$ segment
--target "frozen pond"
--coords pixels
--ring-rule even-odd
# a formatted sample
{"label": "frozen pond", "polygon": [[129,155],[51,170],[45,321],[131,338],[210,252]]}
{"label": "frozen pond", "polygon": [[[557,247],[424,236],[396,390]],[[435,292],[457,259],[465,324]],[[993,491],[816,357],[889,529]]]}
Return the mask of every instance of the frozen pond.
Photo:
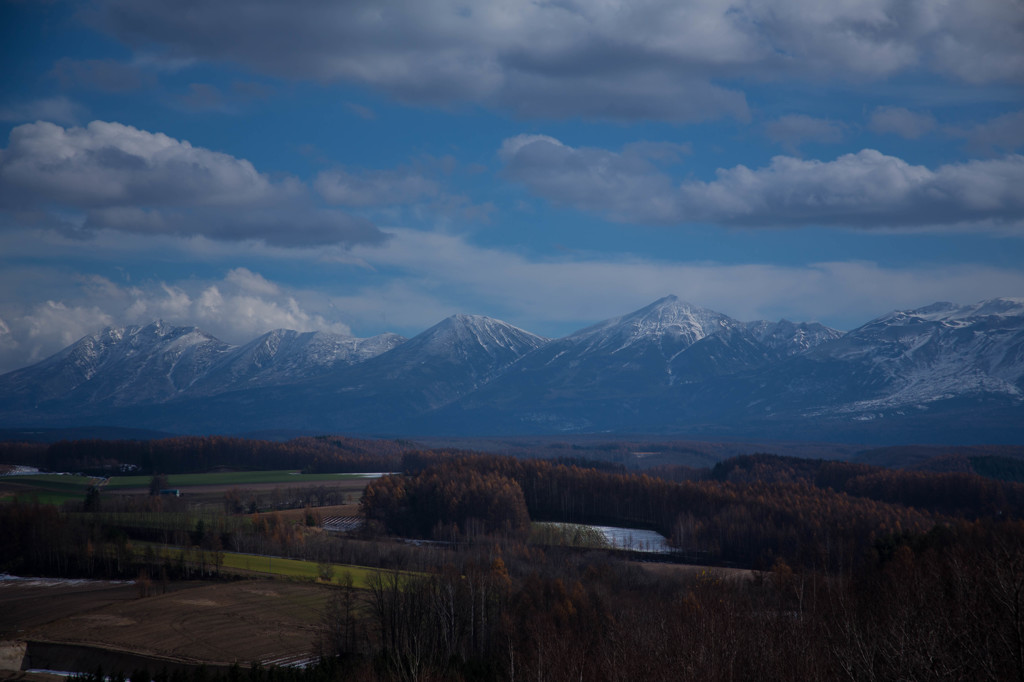
{"label": "frozen pond", "polygon": [[611,546],[617,549],[623,549],[642,552],[668,553],[674,551],[668,544],[665,537],[654,531],[624,528],[601,526],[590,526],[595,530],[600,532]]}
{"label": "frozen pond", "polygon": [[543,544],[556,544],[577,547],[609,548],[639,552],[670,553],[675,550],[669,546],[665,537],[654,531],[629,528],[568,523],[540,523],[533,524],[537,534],[537,541]]}

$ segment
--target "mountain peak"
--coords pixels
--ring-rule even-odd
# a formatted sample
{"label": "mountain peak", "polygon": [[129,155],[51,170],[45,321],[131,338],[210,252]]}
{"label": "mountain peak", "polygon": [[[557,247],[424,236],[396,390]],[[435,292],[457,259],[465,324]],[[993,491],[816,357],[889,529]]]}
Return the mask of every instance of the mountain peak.
{"label": "mountain peak", "polygon": [[568,338],[576,340],[600,339],[602,347],[607,346],[606,340],[624,347],[645,339],[655,339],[666,336],[689,345],[705,337],[740,324],[728,316],[685,302],[672,294],[659,299],[645,307],[623,316],[609,319],[574,333]]}
{"label": "mountain peak", "polygon": [[485,316],[460,313],[448,317],[409,341],[409,350],[418,349],[433,355],[444,355],[453,351],[463,353],[472,348],[481,348],[492,353],[500,348],[511,351],[518,356],[544,344],[547,340],[500,320]]}

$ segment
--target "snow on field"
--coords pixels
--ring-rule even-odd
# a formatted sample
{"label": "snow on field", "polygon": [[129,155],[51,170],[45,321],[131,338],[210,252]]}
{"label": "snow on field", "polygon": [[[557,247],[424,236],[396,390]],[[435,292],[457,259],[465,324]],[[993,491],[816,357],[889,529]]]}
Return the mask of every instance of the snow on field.
{"label": "snow on field", "polygon": [[94,584],[127,585],[135,584],[130,580],[124,581],[110,581],[79,579],[68,579],[33,577],[25,577],[15,576],[4,573],[0,573],[0,588],[12,586],[25,587],[55,587]]}
{"label": "snow on field", "polygon": [[345,532],[357,530],[363,525],[363,518],[356,516],[331,516],[323,519],[322,523],[322,527],[328,531]]}
{"label": "snow on field", "polygon": [[8,470],[4,471],[0,470],[0,476],[8,476],[31,475],[40,473],[38,468],[24,465],[14,465]]}

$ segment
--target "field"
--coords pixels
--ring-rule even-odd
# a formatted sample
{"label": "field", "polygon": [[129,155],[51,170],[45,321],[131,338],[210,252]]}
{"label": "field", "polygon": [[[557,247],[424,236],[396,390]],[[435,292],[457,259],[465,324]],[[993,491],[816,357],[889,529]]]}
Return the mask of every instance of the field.
{"label": "field", "polygon": [[7,476],[0,477],[0,502],[15,500],[26,502],[37,500],[43,504],[54,504],[59,505],[71,500],[82,500],[90,486],[98,484],[103,480],[91,477],[67,474],[33,474],[31,475]]}
{"label": "field", "polygon": [[134,585],[93,582],[33,586],[29,584],[0,585],[0,636],[32,642],[93,647],[109,651],[136,654],[156,659],[149,669],[159,670],[159,661],[229,665],[234,662],[286,663],[307,660],[316,656],[317,637],[323,612],[334,590],[317,584],[286,581],[249,580],[231,583],[171,583],[169,591],[140,599]]}
{"label": "field", "polygon": [[[367,474],[304,474],[296,470],[272,470],[270,471],[253,471],[221,472],[194,474],[173,474],[167,476],[169,488],[184,488],[202,486],[232,486],[236,487],[272,484],[305,485],[332,483],[343,481],[365,481]],[[148,489],[151,480],[151,476],[118,476],[110,478],[104,487],[107,490]]]}
{"label": "field", "polygon": [[[233,488],[242,488],[260,491],[284,490],[320,486],[356,494],[365,487],[368,474],[303,474],[296,470],[270,470],[168,475],[168,487],[180,490],[183,494],[202,497],[196,501],[208,502],[210,497],[219,495]],[[0,502],[16,500],[27,502],[37,500],[41,503],[60,505],[68,501],[83,501],[90,486],[99,486],[104,493],[148,493],[151,476],[119,476],[106,479],[70,474],[33,474],[0,477]]]}
{"label": "field", "polygon": [[[328,583],[338,586],[344,585],[346,576],[351,577],[353,587],[360,589],[368,589],[372,577],[380,573],[378,569],[342,564],[321,564],[317,562],[279,557],[231,552],[220,552],[223,562],[220,567],[220,571],[225,574],[270,576],[305,581]],[[173,547],[158,547],[158,554],[176,560],[180,557],[182,549]],[[321,573],[321,569],[329,566],[330,582]],[[197,561],[197,553],[193,551],[188,560],[193,562]],[[213,553],[207,552],[208,558]],[[207,559],[208,565],[212,559]]]}

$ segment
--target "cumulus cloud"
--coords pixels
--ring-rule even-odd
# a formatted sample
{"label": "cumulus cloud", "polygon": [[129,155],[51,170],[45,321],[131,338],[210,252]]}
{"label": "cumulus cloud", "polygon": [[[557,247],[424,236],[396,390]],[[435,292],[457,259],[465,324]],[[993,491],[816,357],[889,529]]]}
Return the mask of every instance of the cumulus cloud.
{"label": "cumulus cloud", "polygon": [[505,162],[504,174],[509,178],[525,185],[536,194],[556,203],[607,214],[612,220],[627,222],[673,223],[679,219],[675,188],[671,178],[646,156],[625,150],[621,153],[595,148],[572,148],[551,137],[540,135],[522,135],[504,140],[497,155]]}
{"label": "cumulus cloud", "polygon": [[216,239],[234,240],[257,239],[281,245],[382,242],[384,235],[366,220],[332,210],[321,209],[309,202],[306,188],[295,179],[273,180],[256,170],[250,162],[169,137],[117,123],[95,121],[84,127],[66,129],[52,123],[40,122],[14,127],[0,161],[0,208],[21,213],[44,211],[51,217],[50,225],[85,231],[104,229],[152,234],[201,235]]}
{"label": "cumulus cloud", "polygon": [[113,320],[112,316],[95,305],[68,305],[60,301],[48,300],[37,306],[22,318],[12,321],[12,337],[16,340],[21,337],[18,347],[27,362],[34,362],[72,343],[91,331],[111,324]]}
{"label": "cumulus cloud", "polygon": [[230,270],[224,280],[236,286],[242,291],[253,294],[275,296],[280,295],[281,291],[279,285],[268,280],[259,274],[242,267]]}
{"label": "cumulus cloud", "polygon": [[441,104],[472,102],[510,109],[522,115],[694,121],[723,116],[748,117],[744,94],[723,84],[739,76],[767,81],[788,77],[864,81],[922,69],[969,83],[1020,82],[1024,73],[1024,54],[1020,49],[1024,10],[1019,3],[994,0],[954,3],[895,0],[821,3],[815,0],[744,2],[725,0],[680,3],[667,0],[539,3],[523,0],[469,5],[458,0],[401,0],[285,5],[269,0],[196,4],[185,13],[173,0],[102,0],[95,15],[97,24],[130,45],[161,45],[167,57],[231,62],[274,75],[366,84],[405,101]]}
{"label": "cumulus cloud", "polygon": [[304,293],[287,291],[282,287],[245,268],[238,268],[231,271],[220,281],[197,287],[193,284],[161,282],[158,287],[132,287],[123,289],[107,300],[129,303],[117,317],[132,323],[143,324],[158,318],[177,324],[195,324],[219,337],[232,342],[240,342],[275,328],[284,328],[299,331],[323,330],[349,334],[349,326],[337,320],[328,320],[320,314],[307,310],[297,297]]}
{"label": "cumulus cloud", "polygon": [[801,115],[787,115],[766,124],[765,129],[767,136],[773,141],[777,143],[795,154],[803,142],[836,143],[842,141],[844,125],[838,122]]}
{"label": "cumulus cloud", "polygon": [[971,161],[929,169],[868,149],[829,161],[808,160],[777,155],[766,168],[752,169],[742,165],[717,171],[714,180],[677,182],[646,159],[627,153],[591,148],[573,148],[543,136],[522,136],[504,141],[499,152],[507,176],[549,201],[599,213],[615,221],[663,224],[698,222],[752,226],[834,225],[852,227],[902,227],[998,225],[1020,226],[1024,217],[1024,198],[1018,188],[1024,185],[1024,156],[1010,155],[1000,159]]}
{"label": "cumulus cloud", "polygon": [[933,116],[929,113],[913,112],[903,107],[877,107],[871,114],[869,126],[874,132],[895,134],[908,139],[916,139],[934,130],[937,125]]}

